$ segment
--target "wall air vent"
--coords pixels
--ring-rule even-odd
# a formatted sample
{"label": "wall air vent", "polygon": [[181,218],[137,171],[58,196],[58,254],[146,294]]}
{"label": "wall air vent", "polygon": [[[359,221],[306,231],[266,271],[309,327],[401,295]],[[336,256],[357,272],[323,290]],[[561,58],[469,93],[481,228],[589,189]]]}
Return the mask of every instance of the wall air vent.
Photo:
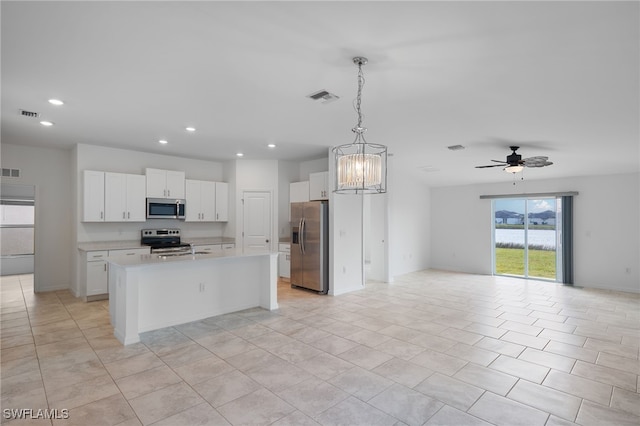
{"label": "wall air vent", "polygon": [[40,114],[36,112],[28,111],[21,109],[20,110],[20,115],[26,117],[32,118],[36,118],[40,116]]}
{"label": "wall air vent", "polygon": [[466,148],[465,147],[461,145],[452,145],[447,147],[448,149],[454,151],[458,150],[462,150]]}
{"label": "wall air vent", "polygon": [[18,169],[2,168],[1,171],[1,176],[4,178],[10,177],[11,178],[19,178],[20,176],[20,170]]}
{"label": "wall air vent", "polygon": [[334,101],[340,98],[336,95],[331,93],[323,89],[323,90],[318,91],[311,94],[307,96],[309,98],[313,100],[320,100],[323,102],[321,103],[326,103]]}

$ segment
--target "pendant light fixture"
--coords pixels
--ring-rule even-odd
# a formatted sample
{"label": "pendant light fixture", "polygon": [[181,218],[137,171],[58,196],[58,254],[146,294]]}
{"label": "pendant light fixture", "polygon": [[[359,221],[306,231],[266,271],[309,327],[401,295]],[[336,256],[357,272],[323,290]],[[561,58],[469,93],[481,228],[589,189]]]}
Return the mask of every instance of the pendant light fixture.
{"label": "pendant light fixture", "polygon": [[358,67],[358,90],[355,104],[358,120],[356,126],[352,130],[356,135],[354,143],[337,146],[333,148],[336,175],[334,193],[362,193],[377,194],[386,192],[387,167],[387,146],[367,143],[363,135],[367,129],[362,126],[361,99],[365,79],[362,70],[362,66],[368,63],[368,59],[363,57],[354,57],[353,61]]}

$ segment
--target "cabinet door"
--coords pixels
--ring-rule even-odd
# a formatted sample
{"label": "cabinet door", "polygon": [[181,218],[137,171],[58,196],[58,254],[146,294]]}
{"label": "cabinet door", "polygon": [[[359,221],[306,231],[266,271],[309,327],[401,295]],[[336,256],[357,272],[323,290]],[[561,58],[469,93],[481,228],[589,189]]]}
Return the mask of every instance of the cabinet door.
{"label": "cabinet door", "polygon": [[105,221],[110,222],[120,222],[126,220],[126,174],[115,173],[105,172]]}
{"label": "cabinet door", "polygon": [[185,172],[179,171],[166,171],[166,198],[185,199]]}
{"label": "cabinet door", "polygon": [[146,179],[146,197],[151,198],[166,198],[166,171],[164,170],[147,168],[145,171]]}
{"label": "cabinet door", "polygon": [[215,182],[215,221],[228,221],[228,183],[224,182]]}
{"label": "cabinet door", "polygon": [[145,169],[145,174],[147,178],[147,189],[146,193],[148,198],[165,198],[167,193],[166,186],[167,188],[167,173],[165,170],[155,169]]}
{"label": "cabinet door", "polygon": [[309,181],[305,181],[301,182],[294,182],[290,184],[290,203],[297,202],[304,202],[309,201]]}
{"label": "cabinet door", "polygon": [[86,295],[90,296],[108,293],[108,279],[107,262],[103,261],[86,262],[87,273],[86,275],[87,281],[86,285],[87,291]]}
{"label": "cabinet door", "polygon": [[201,190],[200,194],[201,198],[201,209],[200,207],[202,221],[215,221],[216,209],[216,183],[212,182],[203,181],[201,184]]}
{"label": "cabinet door", "polygon": [[311,173],[309,176],[309,196],[310,200],[328,200],[328,172],[319,172],[317,173]]}
{"label": "cabinet door", "polygon": [[201,181],[193,180],[186,180],[185,183],[186,204],[185,208],[186,210],[185,221],[187,222],[200,221],[201,215]]}
{"label": "cabinet door", "polygon": [[127,217],[127,221],[138,222],[146,222],[146,203],[145,199],[146,185],[146,179],[144,175],[126,175],[126,197]]}
{"label": "cabinet door", "polygon": [[84,170],[83,173],[83,222],[104,222],[104,211],[105,193],[104,182],[105,176],[104,172]]}

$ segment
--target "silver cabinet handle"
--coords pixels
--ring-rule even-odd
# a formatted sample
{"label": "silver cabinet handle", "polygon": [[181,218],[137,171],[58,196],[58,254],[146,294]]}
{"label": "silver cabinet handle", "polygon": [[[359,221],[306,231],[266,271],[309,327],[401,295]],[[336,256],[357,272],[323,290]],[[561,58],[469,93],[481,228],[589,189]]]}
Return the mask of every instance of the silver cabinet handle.
{"label": "silver cabinet handle", "polygon": [[103,219],[104,217],[104,212],[101,211],[100,214],[100,219]]}
{"label": "silver cabinet handle", "polygon": [[127,213],[127,218],[130,219],[130,212]]}

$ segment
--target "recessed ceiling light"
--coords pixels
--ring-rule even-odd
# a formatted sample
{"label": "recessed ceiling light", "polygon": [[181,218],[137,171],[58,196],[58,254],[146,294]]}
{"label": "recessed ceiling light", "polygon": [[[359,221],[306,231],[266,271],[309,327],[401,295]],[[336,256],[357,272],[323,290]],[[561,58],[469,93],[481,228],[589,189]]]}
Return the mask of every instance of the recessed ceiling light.
{"label": "recessed ceiling light", "polygon": [[63,101],[56,99],[49,99],[48,102],[54,105],[59,106],[63,105],[64,103]]}
{"label": "recessed ceiling light", "polygon": [[189,132],[194,132],[197,130],[193,127],[186,127],[185,130]]}
{"label": "recessed ceiling light", "polygon": [[160,140],[158,141],[159,143],[165,145],[163,144],[168,144],[168,141],[166,140]]}
{"label": "recessed ceiling light", "polygon": [[236,155],[239,157],[243,157],[245,155],[241,152],[238,152]]}
{"label": "recessed ceiling light", "polygon": [[276,146],[275,144],[271,143],[267,145],[269,148],[275,148]]}
{"label": "recessed ceiling light", "polygon": [[54,123],[49,121],[41,121],[40,124],[44,126],[53,126]]}

